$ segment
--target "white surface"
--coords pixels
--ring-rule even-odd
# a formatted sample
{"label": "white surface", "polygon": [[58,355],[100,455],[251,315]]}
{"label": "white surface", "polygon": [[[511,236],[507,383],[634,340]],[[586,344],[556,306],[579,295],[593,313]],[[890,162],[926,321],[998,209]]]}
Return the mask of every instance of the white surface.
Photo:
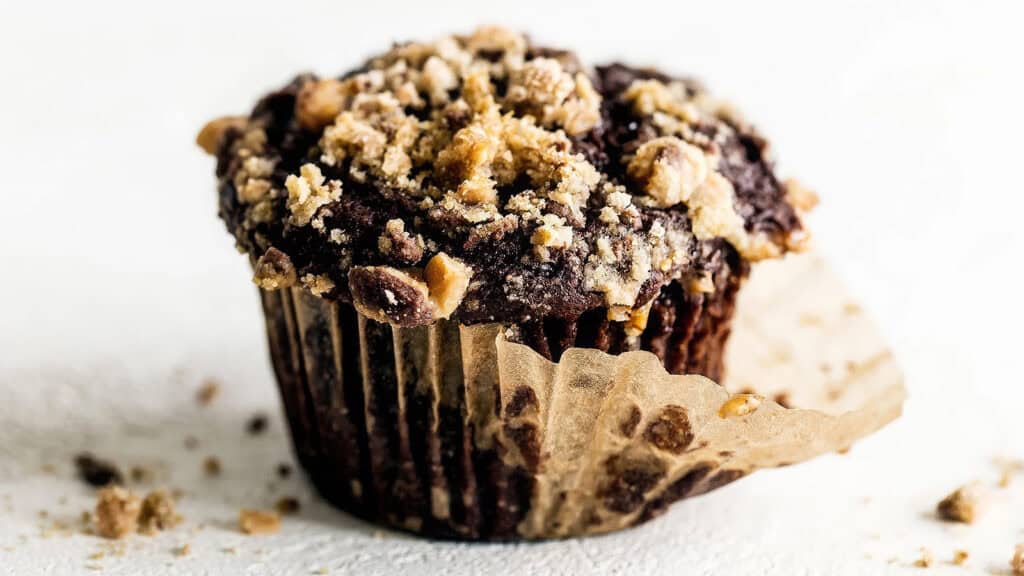
{"label": "white surface", "polygon": [[[88,574],[87,565],[103,565],[105,574],[225,574],[396,573],[846,574],[919,573],[910,564],[924,545],[940,560],[928,574],[1005,571],[1015,541],[1024,541],[1024,479],[995,495],[987,514],[973,527],[939,524],[929,516],[936,500],[964,481],[996,478],[992,456],[1024,456],[1023,382],[1020,373],[1022,208],[1021,161],[1021,6],[1015,2],[739,2],[655,5],[633,0],[600,11],[569,2],[459,2],[290,4],[286,10],[254,2],[97,5],[25,3],[5,8],[0,24],[0,157],[5,167],[0,252],[0,574]],[[739,105],[774,140],[784,171],[819,189],[824,200],[813,221],[819,245],[881,323],[905,367],[911,395],[904,418],[844,455],[756,475],[706,496],[680,503],[666,517],[638,529],[602,538],[531,545],[458,545],[427,542],[391,534],[378,540],[370,527],[314,501],[299,475],[268,491],[276,462],[290,457],[266,356],[258,305],[246,268],[214,214],[212,162],[191,145],[195,130],[210,116],[246,110],[257,95],[303,69],[337,73],[392,40],[468,29],[480,22],[499,22],[530,30],[541,41],[578,48],[590,62],[619,58],[694,74]],[[129,464],[164,464],[167,484],[185,488],[186,526],[154,538],[134,538],[124,556],[88,560],[102,543],[89,535],[42,538],[38,509],[60,520],[75,519],[92,499],[71,477],[70,455],[84,447]],[[301,496],[304,510],[275,536],[246,539],[232,527],[238,506],[269,506],[281,493]],[[197,411],[191,393],[207,375],[223,379],[225,394],[213,407]],[[245,437],[243,420],[257,408],[275,413],[268,437]],[[224,459],[225,477],[205,481],[199,468],[206,453]],[[957,547],[972,552],[967,569],[944,564]],[[177,559],[170,549],[187,541],[194,553]],[[181,446],[189,433],[203,442],[195,453]]]}

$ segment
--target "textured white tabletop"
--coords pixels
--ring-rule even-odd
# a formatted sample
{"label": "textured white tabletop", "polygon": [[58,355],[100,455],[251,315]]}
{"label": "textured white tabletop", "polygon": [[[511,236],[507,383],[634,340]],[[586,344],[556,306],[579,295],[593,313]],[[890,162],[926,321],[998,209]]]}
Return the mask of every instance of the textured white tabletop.
{"label": "textured white tabletop", "polygon": [[[878,2],[616,3],[600,8],[581,3],[519,2],[515,6],[441,2],[341,4],[182,3],[157,9],[141,3],[12,6],[0,23],[0,60],[6,79],[0,93],[0,157],[5,168],[0,260],[0,574],[264,574],[810,574],[1007,574],[1014,543],[1024,541],[1024,474],[1002,490],[993,457],[1024,457],[1024,382],[1020,350],[1022,211],[1021,146],[1020,7],[1006,2]],[[735,102],[774,140],[783,171],[817,188],[824,200],[813,221],[819,248],[878,320],[905,369],[910,396],[903,418],[843,454],[756,474],[708,495],[679,503],[664,517],[637,529],[599,538],[526,545],[474,545],[431,542],[373,528],[319,502],[299,474],[275,481],[275,467],[291,457],[266,352],[258,302],[244,261],[215,217],[211,161],[191,145],[195,131],[207,117],[246,109],[256,95],[302,69],[337,73],[394,38],[427,37],[486,21],[523,27],[543,41],[577,47],[591,62],[620,58],[692,73]],[[153,484],[182,489],[183,526],[153,537],[133,536],[118,550],[78,529],[79,514],[94,503],[93,493],[74,479],[71,458],[83,448],[128,467],[139,464],[159,471]],[[940,523],[931,512],[940,497],[971,479],[993,486],[987,508],[973,526]],[[235,526],[239,507],[270,507],[281,496],[298,496],[303,507],[272,536],[243,536]],[[222,382],[222,395],[208,407],[197,408],[193,394],[207,377]],[[272,415],[266,435],[251,437],[244,422],[259,410]],[[209,454],[222,459],[223,475],[207,479],[201,464]],[[923,546],[937,559],[927,572],[913,566]],[[971,552],[965,567],[948,564],[956,548]],[[188,435],[200,441],[193,451],[183,446]]]}

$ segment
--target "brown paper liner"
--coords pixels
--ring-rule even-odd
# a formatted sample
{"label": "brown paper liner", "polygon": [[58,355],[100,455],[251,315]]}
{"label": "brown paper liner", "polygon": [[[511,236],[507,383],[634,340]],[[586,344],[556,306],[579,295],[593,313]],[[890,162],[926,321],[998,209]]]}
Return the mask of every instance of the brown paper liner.
{"label": "brown paper liner", "polygon": [[[730,371],[724,387],[702,376],[668,374],[672,354],[631,351],[613,355],[594,349],[571,347],[541,355],[535,348],[506,340],[504,328],[492,324],[468,327],[445,321],[419,328],[393,328],[358,315],[349,305],[328,302],[298,289],[262,293],[272,357],[298,457],[321,493],[336,506],[372,521],[429,536],[465,539],[541,539],[608,532],[649,520],[677,500],[707,492],[761,468],[790,464],[847,446],[899,416],[904,394],[900,373],[879,335],[816,256],[801,256],[759,266],[741,295],[726,364]],[[785,408],[770,399],[730,395],[729,390],[752,388],[799,408]],[[726,313],[704,331],[725,341],[731,314]],[[700,362],[721,365],[714,355],[704,352]]]}

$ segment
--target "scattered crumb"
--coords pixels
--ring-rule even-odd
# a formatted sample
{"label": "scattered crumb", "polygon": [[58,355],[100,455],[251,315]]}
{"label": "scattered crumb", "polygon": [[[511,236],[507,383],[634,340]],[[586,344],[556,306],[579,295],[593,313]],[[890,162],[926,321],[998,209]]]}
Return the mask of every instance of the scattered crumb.
{"label": "scattered crumb", "polygon": [[123,485],[123,476],[117,466],[111,462],[99,459],[86,451],[75,456],[74,461],[78,477],[87,484],[94,487],[102,487],[110,485]]}
{"label": "scattered crumb", "polygon": [[173,488],[171,491],[171,496],[175,501],[179,501],[185,496],[185,492],[179,488]]}
{"label": "scattered crumb", "polygon": [[788,392],[779,392],[773,396],[773,400],[777,403],[784,408],[792,408],[790,396]]}
{"label": "scattered crumb", "polygon": [[175,510],[174,500],[164,490],[157,490],[148,494],[143,501],[139,519],[139,530],[142,534],[151,535],[157,532],[175,527],[182,522],[182,518]]}
{"label": "scattered crumb", "polygon": [[934,562],[934,558],[930,551],[926,548],[921,547],[921,555],[918,559],[914,561],[913,565],[920,568],[927,568],[932,566]]}
{"label": "scattered crumb", "polygon": [[1014,576],[1024,576],[1024,543],[1022,543],[1017,545],[1012,559],[1010,563],[1012,572]]}
{"label": "scattered crumb", "polygon": [[329,574],[329,572],[327,568],[321,568],[315,573],[321,575],[325,575]]}
{"label": "scattered crumb", "polygon": [[98,551],[89,555],[88,558],[90,560],[94,560],[94,561],[103,559],[106,555],[104,551]]}
{"label": "scattered crumb", "polygon": [[57,475],[57,469],[52,463],[47,463],[42,465],[40,469],[44,474],[51,475]]}
{"label": "scattered crumb", "polygon": [[222,466],[220,460],[214,456],[209,456],[204,460],[203,467],[204,471],[207,476],[215,477],[220,475],[222,471]]}
{"label": "scattered crumb", "polygon": [[974,521],[979,510],[980,502],[980,485],[976,483],[970,483],[959,488],[939,502],[936,508],[937,513],[940,518],[947,521],[970,523]]}
{"label": "scattered crumb", "polygon": [[386,539],[386,534],[384,531],[380,530],[374,530],[372,533],[372,537],[377,540],[382,540]]}
{"label": "scattered crumb", "polygon": [[184,445],[187,450],[195,450],[199,445],[198,439],[193,436],[187,436],[184,440]]}
{"label": "scattered crumb", "polygon": [[965,550],[955,550],[952,561],[953,565],[961,566],[965,565],[969,557],[969,552]]}
{"label": "scattered crumb", "polygon": [[237,555],[239,550],[235,547],[226,547],[222,549],[223,553],[231,555]]}
{"label": "scattered crumb", "polygon": [[220,383],[214,379],[206,379],[197,391],[196,396],[196,402],[201,406],[207,406],[213,402],[220,394]]}
{"label": "scattered crumb", "polygon": [[280,517],[276,512],[248,509],[242,509],[239,513],[239,527],[242,532],[249,535],[270,534],[278,532],[280,528]]}
{"label": "scattered crumb", "polygon": [[284,479],[289,477],[292,472],[292,468],[289,464],[285,463],[279,463],[276,469],[277,474],[280,478]]}
{"label": "scattered crumb", "polygon": [[1000,470],[1000,478],[997,485],[1002,488],[1008,487],[1011,483],[1014,476],[1019,473],[1024,472],[1024,460],[1016,460],[1004,458],[995,458],[994,463]]}
{"label": "scattered crumb", "polygon": [[151,469],[141,466],[132,466],[129,473],[131,478],[134,483],[146,484],[152,482],[155,475]]}
{"label": "scattered crumb", "polygon": [[119,539],[136,530],[139,517],[142,507],[142,503],[140,499],[129,491],[119,486],[109,486],[99,491],[95,511],[95,527],[98,534],[103,537],[113,539]]}
{"label": "scattered crumb", "polygon": [[187,543],[178,547],[173,550],[174,555],[180,557],[184,556],[188,556],[191,552],[191,545]]}
{"label": "scattered crumb", "polygon": [[275,509],[281,516],[295,514],[299,511],[301,506],[299,500],[293,497],[282,497],[275,503]]}
{"label": "scattered crumb", "polygon": [[856,315],[861,314],[862,310],[859,304],[851,301],[844,304],[843,308],[843,312],[848,315]]}
{"label": "scattered crumb", "polygon": [[246,431],[251,435],[259,435],[266,431],[269,423],[268,417],[263,413],[253,415],[247,422]]}

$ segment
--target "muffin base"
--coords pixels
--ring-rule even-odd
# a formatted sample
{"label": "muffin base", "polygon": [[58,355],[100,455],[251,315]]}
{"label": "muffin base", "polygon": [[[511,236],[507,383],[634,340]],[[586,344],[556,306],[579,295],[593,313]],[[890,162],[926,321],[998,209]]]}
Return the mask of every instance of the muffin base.
{"label": "muffin base", "polygon": [[[445,321],[418,328],[398,328],[363,317],[349,304],[326,301],[297,288],[261,293],[272,359],[298,459],[321,494],[334,505],[360,517],[387,526],[439,538],[481,540],[522,539],[518,526],[529,510],[535,479],[529,467],[508,465],[502,457],[505,447],[481,440],[479,429],[487,421],[516,416],[517,397],[501,399],[497,382],[468,376],[473,360],[462,361],[468,343],[458,323]],[[518,327],[522,342],[554,361],[570,346],[596,348],[613,354],[634,349],[649,350],[658,356],[669,371],[720,377],[723,351],[741,278],[733,275],[716,294],[689,295],[676,284],[665,289],[652,306],[648,326],[639,337],[627,338],[620,324],[601,321],[589,314],[572,323],[551,319]],[[511,439],[521,447],[533,439],[515,438]],[[672,500],[695,493],[697,485]],[[639,514],[638,523],[654,514]]]}

